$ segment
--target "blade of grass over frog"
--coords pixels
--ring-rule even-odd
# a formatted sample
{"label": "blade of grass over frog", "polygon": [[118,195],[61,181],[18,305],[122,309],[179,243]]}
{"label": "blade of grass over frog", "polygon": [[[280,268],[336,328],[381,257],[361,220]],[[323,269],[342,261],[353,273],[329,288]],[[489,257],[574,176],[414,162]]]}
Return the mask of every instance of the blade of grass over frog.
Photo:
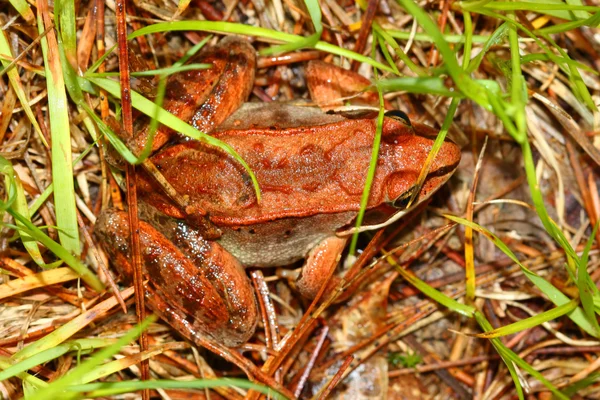
{"label": "blade of grass over frog", "polygon": [[[128,40],[148,34],[175,31],[206,31],[218,33],[231,33],[268,39],[277,40],[283,42],[295,42],[303,40],[303,37],[274,30],[227,22],[201,21],[179,21],[175,22],[158,23],[137,30],[133,32],[128,36]],[[368,64],[383,71],[390,72],[394,72],[391,68],[373,59],[343,48],[324,42],[320,41],[315,44],[314,49],[326,52]]]}
{"label": "blade of grass over frog", "polygon": [[411,0],[397,0],[400,5],[404,7],[409,14],[413,15],[419,24],[432,38],[438,50],[442,56],[448,72],[458,89],[475,102],[487,110],[491,110],[491,106],[488,98],[487,91],[482,88],[476,81],[472,80],[466,72],[459,65],[454,52],[445,40],[437,25],[424,10]]}
{"label": "blade of grass over frog", "polygon": [[81,106],[87,113],[97,125],[101,133],[108,139],[111,144],[128,163],[133,164],[138,164],[144,161],[143,160],[135,156],[112,130],[109,126],[102,121],[86,103],[82,103]]}
{"label": "blade of grass over frog", "polygon": [[26,0],[10,0],[10,3],[17,11],[26,21],[28,25],[33,24],[35,20],[35,16],[32,10]]}
{"label": "blade of grass over frog", "polygon": [[[46,350],[57,346],[63,343],[86,326],[94,321],[100,316],[119,304],[116,298],[113,296],[97,304],[90,309],[82,313],[37,341],[30,343],[11,357],[14,361],[20,361]],[[120,292],[124,300],[128,299],[134,293],[134,289],[131,287]]]}
{"label": "blade of grass over frog", "polygon": [[453,98],[450,104],[445,118],[440,130],[424,164],[421,169],[419,176],[415,184],[419,189],[412,192],[407,208],[409,208],[414,203],[429,172],[429,170],[443,143],[453,120],[460,100],[456,98]]}
{"label": "blade of grass over frog", "polygon": [[40,272],[38,273],[11,280],[4,284],[0,285],[0,299],[8,298],[17,294],[38,288],[47,286],[80,278],[78,273],[69,268],[58,268]]}
{"label": "blade of grass over frog", "polygon": [[583,309],[588,320],[597,331],[600,332],[600,328],[594,306],[594,298],[598,301],[600,301],[600,292],[599,290],[592,280],[587,269],[588,267],[589,253],[597,233],[600,221],[597,221],[587,242],[582,255],[577,264],[577,276],[576,281]]}
{"label": "blade of grass over frog", "polygon": [[[152,149],[152,145],[159,123],[157,119],[157,115],[159,108],[163,106],[164,96],[166,92],[167,78],[167,74],[163,73],[160,77],[155,99],[156,111],[151,117],[146,142],[139,158],[143,162],[150,154]],[[179,69],[187,67],[187,66],[182,65],[188,60],[204,46],[213,35],[209,35],[194,46],[179,60],[174,63],[170,68],[173,69]],[[196,64],[199,65],[206,65],[208,69],[213,65],[209,64]]]}
{"label": "blade of grass over frog", "polygon": [[91,287],[98,292],[102,291],[104,287],[103,285],[92,271],[87,268],[79,259],[74,256],[62,246],[58,243],[54,241],[45,234],[36,226],[20,214],[10,208],[6,211],[17,221],[21,223],[22,225],[21,229],[27,230],[27,234],[45,246],[68,265]]}
{"label": "blade of grass over frog", "polygon": [[287,398],[274,390],[264,386],[246,380],[233,378],[222,378],[220,379],[208,379],[187,381],[165,380],[140,381],[120,382],[108,382],[79,385],[72,385],[66,390],[81,392],[86,398],[93,397],[104,397],[131,392],[144,389],[200,389],[222,387],[236,387],[244,389],[251,389],[268,396],[268,398],[284,400]]}
{"label": "blade of grass over frog", "polygon": [[472,318],[476,310],[473,306],[460,303],[435,289],[420,279],[397,264],[396,260],[389,253],[385,252],[387,262],[391,265],[399,272],[401,276],[422,293],[429,297],[433,300],[447,308],[464,316]]}
{"label": "blade of grass over frog", "polygon": [[[18,378],[22,380],[24,386],[26,385],[30,385],[36,390],[45,387],[49,384],[36,377],[25,372],[21,372],[17,374]],[[9,357],[0,356],[0,370],[11,368],[13,366],[13,362]],[[27,398],[27,396],[24,397]]]}
{"label": "blade of grass over frog", "polygon": [[543,312],[536,315],[508,325],[479,334],[470,334],[468,335],[480,338],[488,339],[500,337],[515,333],[520,331],[538,326],[544,323],[558,318],[569,313],[577,308],[579,302],[576,298],[567,303],[549,310]]}
{"label": "blade of grass over frog", "polygon": [[157,319],[156,317],[150,317],[129,331],[114,343],[102,349],[75,368],[71,369],[69,373],[54,381],[45,388],[41,389],[27,400],[39,400],[56,398],[62,393],[61,397],[71,398],[70,394],[64,393],[73,383],[79,383],[82,376],[91,371],[99,365],[106,359],[119,352],[121,348],[136,339],[149,325]]}
{"label": "blade of grass over frog", "polygon": [[[398,44],[392,35],[389,34],[387,30],[383,29],[377,22],[378,21],[373,21],[373,25],[372,25],[374,32],[378,35],[388,44],[393,48],[395,52],[397,57],[412,71],[419,76],[426,76],[427,74],[425,70],[421,67],[415,64],[406,54],[402,48]],[[394,62],[388,60],[388,62],[392,67],[397,75],[401,75],[396,66]],[[388,52],[385,46],[380,45],[382,51]]]}
{"label": "blade of grass over frog", "polygon": [[260,54],[267,56],[277,53],[290,52],[298,50],[302,48],[310,48],[315,47],[321,36],[323,31],[321,20],[322,18],[320,5],[317,0],[304,0],[304,3],[308,11],[311,18],[311,21],[314,27],[315,33],[298,41],[265,49]]}
{"label": "blade of grass over frog", "polygon": [[[447,214],[443,214],[444,217],[450,220],[472,228],[486,237],[514,262],[518,265],[527,278],[543,293],[549,298],[551,302],[557,306],[561,306],[567,303],[571,300],[559,290],[549,282],[524,266],[510,249],[496,236],[488,230],[475,223],[462,218]],[[587,319],[582,309],[579,306],[568,315],[573,322],[592,336],[598,338],[600,337],[600,332],[597,332]]]}
{"label": "blade of grass over frog", "polygon": [[[112,53],[117,47],[117,44],[114,44],[97,60],[92,64],[84,74],[83,77],[98,77],[107,76],[104,74],[100,74],[94,73],[98,68]],[[188,50],[184,56],[169,68],[182,65],[187,61],[201,49],[214,35],[208,35],[208,36]]]}
{"label": "blade of grass over frog", "polygon": [[[231,146],[199,131],[189,124],[181,120],[162,108],[158,107],[152,102],[133,90],[131,93],[133,106],[140,111],[149,116],[155,115],[157,121],[176,131],[181,133],[193,139],[199,140],[223,150],[234,157],[245,169],[248,173],[252,181],[257,198],[260,203],[261,196],[258,182],[254,174],[246,163]],[[117,82],[101,78],[89,78],[93,83],[105,90],[115,97],[120,99],[120,86]]]}
{"label": "blade of grass over frog", "polygon": [[0,372],[0,381],[8,379],[39,365],[42,365],[67,353],[73,351],[88,351],[113,344],[117,340],[113,339],[78,339],[78,340],[66,342],[55,347],[43,351],[12,365],[12,366],[5,368],[0,367],[3,371]]}
{"label": "blade of grass over frog", "polygon": [[104,63],[108,57],[112,55],[113,51],[118,47],[118,43],[116,43],[106,50],[104,54],[95,61],[86,71],[83,75],[84,79],[89,74],[95,73],[95,72],[103,62]]}
{"label": "blade of grass over frog", "polygon": [[173,66],[179,66],[183,65],[203,48],[209,40],[213,38],[213,35],[207,35],[205,38],[193,46],[185,53],[183,57],[182,57],[173,64]]}
{"label": "blade of grass over frog", "polygon": [[[169,75],[182,72],[195,70],[206,69],[210,68],[212,64],[195,63],[197,64],[190,64],[182,66],[174,66],[152,70],[133,72],[132,71],[130,75],[134,77],[140,77],[162,75]],[[86,77],[91,78],[98,78],[115,77],[119,76],[119,72],[105,72],[103,73],[91,73],[86,75]]]}
{"label": "blade of grass over frog", "polygon": [[[156,105],[154,113],[150,119],[150,123],[148,129],[148,134],[143,148],[138,158],[138,162],[143,162],[150,156],[152,149],[152,144],[159,125],[157,118],[157,113],[163,103],[167,84],[167,74],[164,73],[159,76],[159,80],[154,101],[155,105]],[[170,69],[182,69],[188,66],[183,66],[183,62],[197,52],[202,47],[203,47],[208,40],[212,35],[209,36],[192,48],[182,59],[177,61]],[[120,143],[120,140],[114,135],[110,140],[112,142],[116,142]],[[210,68],[211,64],[197,64],[200,65],[205,65]],[[112,134],[112,130],[109,129],[111,134]],[[191,50],[195,53],[190,53]],[[146,71],[149,72],[156,72],[154,71]]]}
{"label": "blade of grass over frog", "polygon": [[[46,77],[48,97],[48,109],[52,143],[52,179],[55,185],[54,200],[57,226],[62,229],[58,232],[61,243],[65,249],[75,255],[79,255],[81,251],[80,246],[78,226],[77,222],[72,160],[70,126],[68,107],[62,69],[58,52],[58,46],[54,32],[50,31],[41,41]],[[44,31],[44,25],[50,26],[51,22],[48,10],[42,7],[38,20],[38,30],[40,34]]]}
{"label": "blade of grass over frog", "polygon": [[[380,146],[385,112],[383,94],[382,92],[378,87],[379,108],[375,134],[373,140],[371,157],[361,198],[360,207],[356,218],[355,225],[356,229],[352,236],[349,251],[350,256],[355,254],[360,229],[368,203],[370,192],[376,169]],[[376,42],[372,41],[372,52],[374,56],[376,49]],[[378,73],[377,69],[374,69],[374,78],[376,82],[378,79]]]}
{"label": "blade of grass over frog", "polygon": [[[24,90],[17,68],[11,68],[7,73],[11,85],[21,104],[26,115],[34,128],[36,133],[46,148],[50,147],[41,131],[41,129],[33,112],[29,104],[29,100]],[[2,31],[0,35],[0,54],[4,54],[13,59],[12,51],[6,36],[6,32]],[[0,56],[0,61],[5,68],[11,63]]]}
{"label": "blade of grass over frog", "polygon": [[152,151],[152,146],[154,139],[156,133],[159,125],[157,118],[159,109],[161,109],[166,91],[167,81],[167,77],[168,76],[164,75],[159,76],[159,80],[156,91],[156,98],[154,99],[155,109],[154,113],[151,117],[149,126],[148,131],[148,136],[139,157],[142,160],[146,160],[150,155]]}

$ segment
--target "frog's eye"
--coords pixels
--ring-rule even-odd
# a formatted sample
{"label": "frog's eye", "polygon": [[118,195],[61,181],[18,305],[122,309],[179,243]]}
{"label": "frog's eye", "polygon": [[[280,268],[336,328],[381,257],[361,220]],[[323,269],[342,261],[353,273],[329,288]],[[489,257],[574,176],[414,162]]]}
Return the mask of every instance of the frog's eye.
{"label": "frog's eye", "polygon": [[385,117],[391,118],[401,122],[409,127],[413,127],[412,126],[410,119],[407,114],[400,110],[390,110],[385,112]]}
{"label": "frog's eye", "polygon": [[394,208],[401,209],[406,209],[409,204],[409,202],[415,192],[418,188],[417,186],[413,186],[407,190],[395,199],[391,204]]}

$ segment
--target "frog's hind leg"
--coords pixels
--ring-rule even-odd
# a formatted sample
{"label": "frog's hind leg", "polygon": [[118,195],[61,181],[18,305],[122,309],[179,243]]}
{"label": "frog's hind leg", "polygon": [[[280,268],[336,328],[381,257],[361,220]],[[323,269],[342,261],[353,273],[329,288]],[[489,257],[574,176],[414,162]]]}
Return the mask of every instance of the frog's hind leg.
{"label": "frog's hind leg", "polygon": [[[183,224],[178,224],[174,233],[164,234],[145,221],[140,221],[140,241],[144,273],[144,280],[148,280],[146,287],[153,293],[159,295],[164,303],[169,305],[169,309],[153,310],[160,315],[167,313],[175,313],[186,322],[188,328],[193,330],[195,335],[203,335],[227,346],[237,346],[247,341],[253,335],[257,321],[258,313],[251,284],[239,262],[219,245],[204,239],[194,230]],[[124,211],[108,210],[101,214],[96,224],[95,233],[120,272],[128,279],[132,279],[132,270],[129,243],[129,225],[127,215]],[[186,240],[194,240],[188,244]]]}
{"label": "frog's hind leg", "polygon": [[332,236],[326,238],[310,251],[303,266],[300,274],[296,282],[296,286],[302,295],[313,300],[325,282],[328,282],[327,292],[333,291],[341,279],[337,276],[333,274],[340,260],[348,238],[341,238],[336,236]]}

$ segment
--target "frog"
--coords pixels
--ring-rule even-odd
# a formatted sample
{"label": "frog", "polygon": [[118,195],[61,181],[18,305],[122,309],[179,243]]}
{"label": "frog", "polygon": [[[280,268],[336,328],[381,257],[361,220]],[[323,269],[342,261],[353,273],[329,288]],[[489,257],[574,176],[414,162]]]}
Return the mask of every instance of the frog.
{"label": "frog", "polygon": [[[256,50],[245,38],[231,36],[202,51],[192,61],[213,64],[211,69],[180,72],[169,77],[163,108],[222,142],[243,158],[256,177],[261,195],[259,200],[247,169],[230,153],[201,141],[186,139],[165,127],[160,127],[154,137],[150,162],[174,191],[184,199],[184,205],[173,200],[152,175],[142,172],[138,176],[139,232],[146,296],[151,308],[166,320],[183,329],[227,347],[236,347],[248,341],[255,331],[259,314],[252,285],[246,273],[245,268],[284,267],[305,260],[294,282],[295,289],[306,298],[313,298],[337,266],[360,209],[378,126],[379,110],[361,108],[352,111],[330,112],[310,104],[286,102],[247,102],[253,88],[256,66]],[[384,113],[376,167],[366,206],[366,217],[371,217],[373,229],[383,227],[397,219],[397,214],[424,202],[446,182],[455,170],[460,160],[460,148],[451,141],[445,141],[430,165],[426,180],[418,186],[418,179],[436,137],[437,129],[413,121],[403,112],[392,110]],[[99,216],[93,232],[123,277],[132,277],[129,223],[126,211],[106,209]],[[321,62],[311,62],[308,67],[316,76],[306,76],[310,92],[330,91],[334,85],[346,86],[353,73]],[[140,152],[148,138],[148,122],[136,122],[137,135],[126,142],[133,151]],[[371,83],[365,78],[358,77],[359,86]]]}

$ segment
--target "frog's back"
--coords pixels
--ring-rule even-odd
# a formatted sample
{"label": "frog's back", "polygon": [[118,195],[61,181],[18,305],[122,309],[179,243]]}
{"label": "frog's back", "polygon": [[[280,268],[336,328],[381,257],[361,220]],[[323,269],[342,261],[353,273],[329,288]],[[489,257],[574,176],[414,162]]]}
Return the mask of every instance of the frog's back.
{"label": "frog's back", "polygon": [[[347,119],[339,116],[324,114],[314,109],[291,106],[263,104],[245,108],[231,116],[214,136],[231,146],[248,164],[257,177],[261,189],[262,199],[258,204],[248,173],[232,156],[199,142],[188,142],[174,145],[153,156],[153,161],[166,178],[179,193],[189,196],[190,204],[196,209],[206,211],[213,222],[219,225],[246,225],[286,218],[345,212],[358,210],[370,161],[375,130],[375,119]],[[391,185],[396,193],[411,187],[432,144],[431,140],[416,136],[407,130],[394,134],[393,141],[383,140],[380,149],[377,175],[371,190],[370,205],[377,205],[388,200]],[[154,189],[145,194],[156,202],[166,202],[158,190]]]}

